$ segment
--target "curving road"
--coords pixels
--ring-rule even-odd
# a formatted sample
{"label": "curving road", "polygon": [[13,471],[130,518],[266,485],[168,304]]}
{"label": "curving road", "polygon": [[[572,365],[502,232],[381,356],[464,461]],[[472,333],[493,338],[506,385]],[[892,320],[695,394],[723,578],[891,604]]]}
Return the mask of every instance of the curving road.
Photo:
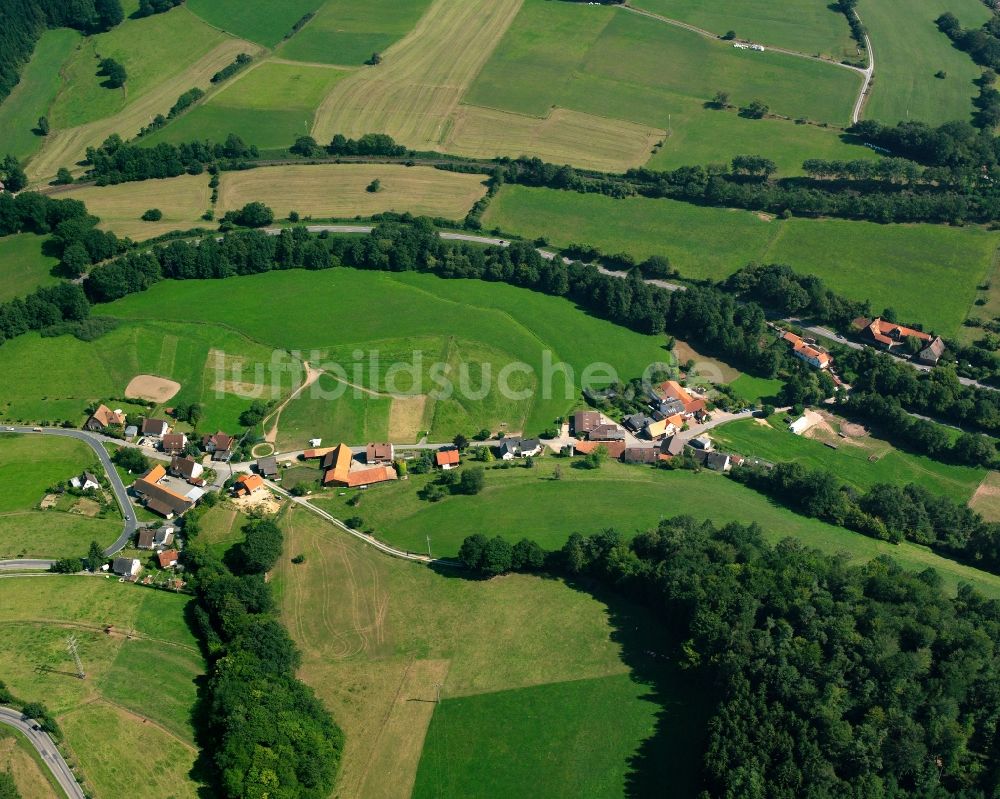
{"label": "curving road", "polygon": [[22,733],[35,748],[58,782],[69,799],[86,799],[86,795],[76,780],[75,776],[49,735],[40,729],[36,730],[32,721],[25,718],[21,712],[7,707],[0,706],[0,723],[18,730]]}
{"label": "curving road", "polygon": [[[57,436],[73,438],[84,442],[94,451],[104,468],[123,516],[123,531],[117,540],[104,551],[105,556],[110,557],[122,550],[135,533],[138,526],[128,496],[126,488],[111,461],[109,454],[102,445],[103,441],[112,439],[81,430],[61,428],[37,428],[22,426],[0,426],[0,433],[17,433],[38,436]],[[12,560],[0,561],[0,571],[30,568],[47,568],[54,562],[50,560],[31,559],[33,560]]]}

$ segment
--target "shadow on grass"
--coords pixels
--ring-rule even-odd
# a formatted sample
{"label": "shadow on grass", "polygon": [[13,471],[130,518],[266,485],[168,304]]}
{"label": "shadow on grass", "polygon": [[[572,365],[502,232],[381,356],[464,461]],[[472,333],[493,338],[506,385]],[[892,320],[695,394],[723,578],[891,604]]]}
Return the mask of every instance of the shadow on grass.
{"label": "shadow on grass", "polygon": [[[541,579],[562,581],[567,588],[591,596],[604,604],[612,627],[611,640],[620,646],[622,662],[628,666],[632,679],[646,689],[640,698],[657,706],[654,730],[630,756],[623,790],[625,795],[636,799],[669,796],[673,799],[694,799],[700,793],[701,769],[708,722],[714,705],[711,687],[697,671],[681,669],[679,657],[679,643],[664,623],[658,621],[650,611],[602,585],[599,581],[585,577],[570,578],[547,572],[537,574]],[[470,570],[431,564],[429,568],[445,578],[479,581],[489,578]],[[609,730],[614,728],[614,720],[609,718]]]}
{"label": "shadow on grass", "polygon": [[[197,757],[188,775],[190,779],[198,784],[197,792],[200,799],[210,799],[221,795],[221,787],[218,782],[219,770],[212,761],[211,754],[214,750],[214,742],[211,727],[211,696],[208,689],[209,677],[207,673],[196,678],[197,698],[190,717],[198,750]],[[206,646],[196,612],[198,607],[198,600],[193,598],[184,606],[184,617],[186,623],[198,642],[207,667],[211,668],[211,657]]]}

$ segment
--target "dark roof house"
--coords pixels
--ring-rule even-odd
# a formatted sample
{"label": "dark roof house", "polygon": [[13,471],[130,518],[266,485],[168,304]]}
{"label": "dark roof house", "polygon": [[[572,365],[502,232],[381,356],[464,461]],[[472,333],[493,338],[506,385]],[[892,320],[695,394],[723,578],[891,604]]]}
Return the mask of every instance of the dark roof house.
{"label": "dark roof house", "polygon": [[275,455],[257,459],[256,465],[258,473],[265,478],[270,480],[278,477],[279,471]]}

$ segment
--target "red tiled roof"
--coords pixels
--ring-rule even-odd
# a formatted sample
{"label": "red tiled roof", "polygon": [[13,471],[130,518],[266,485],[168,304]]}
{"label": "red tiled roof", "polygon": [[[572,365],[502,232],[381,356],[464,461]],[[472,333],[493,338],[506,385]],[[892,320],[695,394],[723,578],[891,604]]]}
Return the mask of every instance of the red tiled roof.
{"label": "red tiled roof", "polygon": [[436,463],[438,466],[451,465],[457,465],[460,461],[460,455],[459,450],[455,449],[450,449],[436,452]]}

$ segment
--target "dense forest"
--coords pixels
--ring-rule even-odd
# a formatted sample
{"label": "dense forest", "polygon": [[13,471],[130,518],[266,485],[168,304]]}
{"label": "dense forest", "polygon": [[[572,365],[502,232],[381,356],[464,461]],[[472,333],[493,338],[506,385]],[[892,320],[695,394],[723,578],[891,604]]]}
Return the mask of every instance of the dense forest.
{"label": "dense forest", "polygon": [[756,525],[731,524],[721,528],[677,517],[627,543],[613,530],[589,538],[573,535],[555,561],[560,570],[600,581],[649,604],[678,642],[681,662],[712,680],[717,702],[709,724],[702,765],[704,799],[986,799],[1000,792],[1000,739],[997,735],[1000,702],[1000,602],[988,601],[964,585],[954,599],[945,595],[936,572],[908,573],[886,557],[855,567],[842,556],[828,556],[790,539],[769,547]]}
{"label": "dense forest", "polygon": [[48,27],[71,27],[89,34],[110,29],[124,20],[124,14],[119,0],[74,0],[70,3],[63,0],[4,0],[0,5],[0,103],[4,100],[19,81],[21,68],[27,63],[42,32]]}

